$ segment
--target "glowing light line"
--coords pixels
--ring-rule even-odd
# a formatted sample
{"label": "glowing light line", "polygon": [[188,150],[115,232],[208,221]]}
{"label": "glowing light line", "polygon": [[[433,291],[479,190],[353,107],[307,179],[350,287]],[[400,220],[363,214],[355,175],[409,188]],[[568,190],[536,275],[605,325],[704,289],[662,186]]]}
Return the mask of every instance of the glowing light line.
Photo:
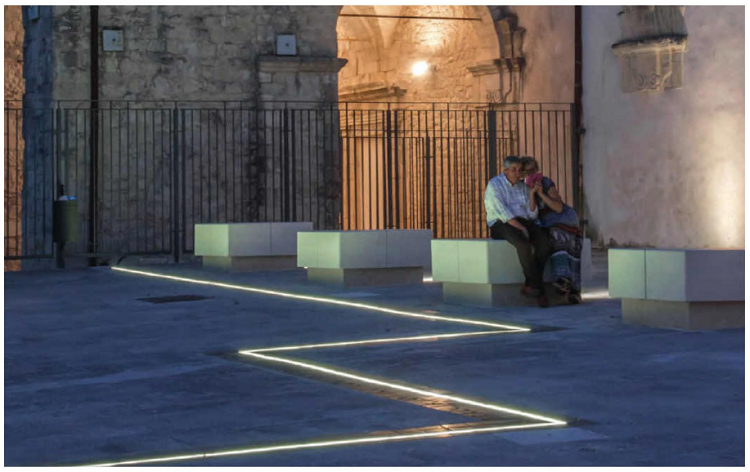
{"label": "glowing light line", "polygon": [[454,317],[429,315],[386,308],[373,305],[323,297],[317,297],[292,293],[224,283],[159,274],[149,272],[117,267],[112,267],[112,270],[152,277],[218,287],[277,296],[300,300],[311,301],[364,309],[396,315],[439,321],[443,321],[505,329],[520,332],[529,332],[531,329],[521,327]]}
{"label": "glowing light line", "polygon": [[395,384],[322,367],[298,361],[260,354],[250,351],[243,351],[242,354],[276,362],[284,363],[337,376],[355,380],[362,382],[390,388],[426,396],[445,399],[460,403],[497,411],[513,414],[547,422],[553,425],[563,425],[567,422],[556,419],[504,407],[497,405],[479,402],[463,398]]}
{"label": "glowing light line", "polygon": [[300,350],[322,348],[359,345],[370,344],[380,344],[398,342],[423,340],[430,339],[456,338],[462,337],[488,335],[510,333],[515,333],[515,330],[495,330],[488,331],[461,333],[437,334],[420,336],[393,338],[387,338],[367,340],[330,343],[292,346],[256,349],[240,351],[241,354],[265,352],[286,351]]}
{"label": "glowing light line", "polygon": [[334,446],[406,440],[482,433],[552,426],[548,423],[518,425],[450,430],[437,432],[408,434],[376,437],[356,437],[351,439],[282,445],[278,446],[260,447],[208,453],[147,459],[106,463],[86,465],[86,467],[97,467],[131,465],[194,459],[201,459],[234,455],[244,455],[287,450],[293,450],[328,447]]}
{"label": "glowing light line", "polygon": [[610,298],[608,290],[598,290],[596,291],[586,291],[581,294],[583,299],[608,299]]}
{"label": "glowing light line", "polygon": [[355,437],[348,439],[252,448],[215,452],[96,464],[89,466],[111,466],[144,464],[268,452],[326,447],[342,445],[370,443],[472,434],[499,431],[568,425],[564,421],[494,404],[480,402],[457,396],[442,394],[417,388],[405,386],[285,358],[261,354],[263,352],[274,352],[409,341],[451,338],[523,332],[531,332],[529,328],[444,316],[427,315],[331,298],[311,296],[231,284],[154,273],[143,271],[113,267],[113,270],[171,280],[225,288],[301,300],[317,302],[370,310],[388,314],[440,321],[491,327],[496,330],[464,333],[454,333],[393,338],[387,338],[255,349],[239,351],[240,354],[279,363],[287,364],[364,383],[434,398],[440,398],[458,403],[510,414],[541,421],[543,423],[448,430],[438,432],[405,434],[374,437]]}

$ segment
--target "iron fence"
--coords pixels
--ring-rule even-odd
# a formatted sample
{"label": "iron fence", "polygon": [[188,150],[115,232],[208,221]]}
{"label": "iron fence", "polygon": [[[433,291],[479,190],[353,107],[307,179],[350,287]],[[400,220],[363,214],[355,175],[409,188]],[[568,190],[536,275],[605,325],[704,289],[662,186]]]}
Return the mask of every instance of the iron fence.
{"label": "iron fence", "polygon": [[63,195],[77,198],[80,240],[66,248],[66,253],[84,255],[107,254],[172,254],[176,257],[193,251],[193,228],[196,223],[276,221],[312,221],[315,229],[429,228],[437,238],[487,238],[482,198],[487,181],[498,173],[505,155],[531,155],[538,159],[544,172],[555,180],[564,199],[577,205],[577,161],[572,145],[571,104],[420,104],[268,102],[261,105],[241,102],[57,102],[53,107],[29,109],[6,101],[6,136],[5,251],[6,259],[30,257],[53,257],[51,202]]}

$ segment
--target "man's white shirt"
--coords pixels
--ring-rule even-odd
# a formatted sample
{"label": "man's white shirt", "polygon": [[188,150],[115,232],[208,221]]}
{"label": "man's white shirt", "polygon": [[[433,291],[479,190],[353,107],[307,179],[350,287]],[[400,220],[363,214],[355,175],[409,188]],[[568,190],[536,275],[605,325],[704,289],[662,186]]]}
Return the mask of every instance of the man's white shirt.
{"label": "man's white shirt", "polygon": [[538,209],[533,212],[530,211],[529,206],[530,190],[522,179],[515,185],[511,185],[504,174],[500,174],[490,180],[485,191],[484,198],[485,209],[487,214],[487,224],[490,227],[499,220],[504,223],[513,218],[519,217],[529,219],[535,219],[538,214]]}

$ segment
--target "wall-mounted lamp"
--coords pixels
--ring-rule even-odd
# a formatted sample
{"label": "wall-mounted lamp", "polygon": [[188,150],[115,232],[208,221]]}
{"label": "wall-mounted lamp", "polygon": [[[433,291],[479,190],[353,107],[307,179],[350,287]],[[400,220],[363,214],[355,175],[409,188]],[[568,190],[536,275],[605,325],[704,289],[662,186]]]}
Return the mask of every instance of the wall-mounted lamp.
{"label": "wall-mounted lamp", "polygon": [[412,67],[412,74],[415,76],[421,76],[425,74],[430,68],[429,64],[425,61],[417,61]]}

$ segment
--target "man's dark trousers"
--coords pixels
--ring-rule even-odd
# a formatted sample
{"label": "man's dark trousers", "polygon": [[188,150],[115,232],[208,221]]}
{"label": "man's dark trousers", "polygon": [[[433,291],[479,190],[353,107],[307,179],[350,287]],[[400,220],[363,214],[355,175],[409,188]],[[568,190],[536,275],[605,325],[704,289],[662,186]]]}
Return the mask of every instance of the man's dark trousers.
{"label": "man's dark trousers", "polygon": [[527,283],[536,289],[543,289],[543,272],[545,264],[551,253],[551,244],[549,240],[549,234],[547,230],[538,226],[531,221],[521,218],[515,218],[528,230],[529,239],[518,229],[511,225],[498,220],[490,229],[492,239],[504,239],[511,243],[516,249]]}

